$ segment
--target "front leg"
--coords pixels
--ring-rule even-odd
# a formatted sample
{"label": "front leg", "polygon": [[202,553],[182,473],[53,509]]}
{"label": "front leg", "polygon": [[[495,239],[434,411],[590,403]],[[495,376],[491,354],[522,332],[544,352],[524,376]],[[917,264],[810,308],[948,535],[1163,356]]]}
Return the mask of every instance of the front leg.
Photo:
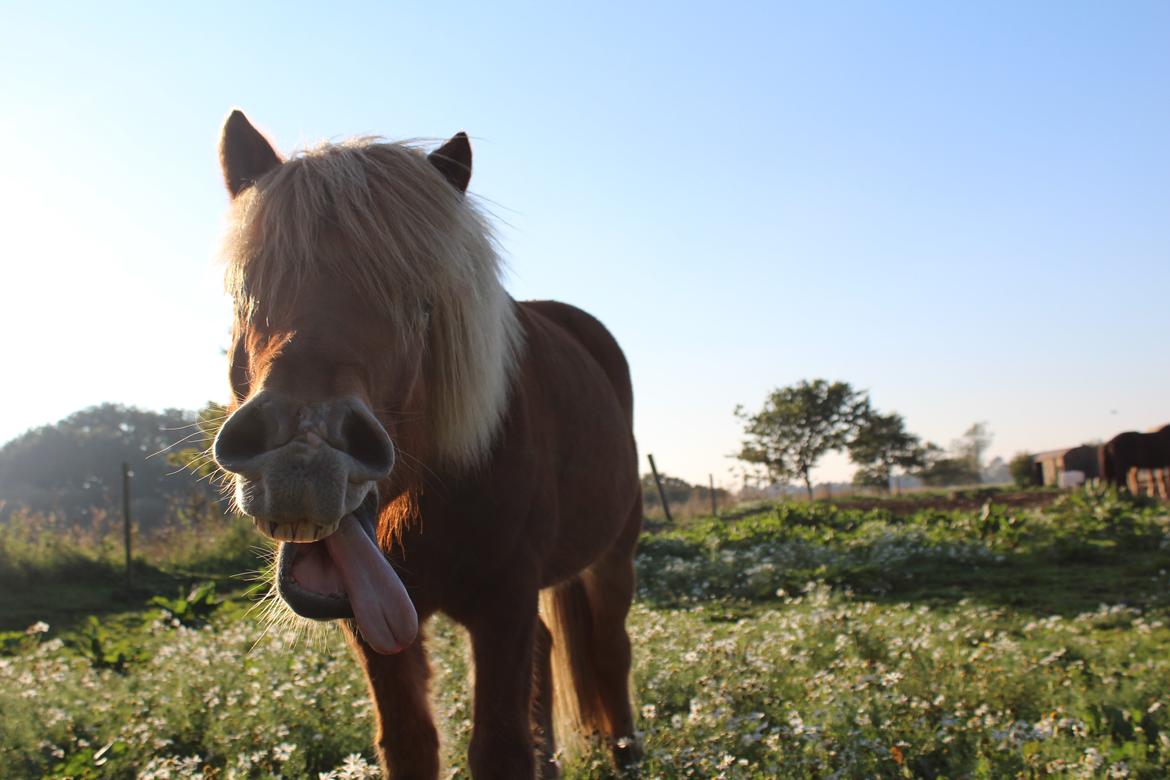
{"label": "front leg", "polygon": [[508,589],[491,595],[468,624],[475,666],[474,717],[472,738],[469,748],[469,766],[474,780],[527,780],[535,777],[536,766],[531,718],[534,632],[537,619],[537,587],[533,585]]}
{"label": "front leg", "polygon": [[376,724],[376,748],[384,777],[394,780],[436,780],[439,775],[439,737],[432,718],[428,697],[428,683],[430,672],[421,629],[415,642],[396,655],[382,655],[371,649],[354,629],[350,621],[345,621],[345,632],[366,674],[369,689],[375,705]]}

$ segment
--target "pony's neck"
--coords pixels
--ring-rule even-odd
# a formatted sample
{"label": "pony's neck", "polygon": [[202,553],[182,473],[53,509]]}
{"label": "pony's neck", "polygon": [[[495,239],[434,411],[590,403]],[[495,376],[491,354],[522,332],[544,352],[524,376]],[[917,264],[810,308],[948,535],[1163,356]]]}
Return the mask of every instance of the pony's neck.
{"label": "pony's neck", "polygon": [[495,276],[495,264],[493,260],[491,276],[483,280],[483,289],[464,295],[463,300],[449,302],[449,308],[436,312],[431,328],[426,381],[428,393],[426,404],[432,453],[438,466],[459,470],[477,467],[488,454],[505,419],[523,347],[523,340],[516,304]]}

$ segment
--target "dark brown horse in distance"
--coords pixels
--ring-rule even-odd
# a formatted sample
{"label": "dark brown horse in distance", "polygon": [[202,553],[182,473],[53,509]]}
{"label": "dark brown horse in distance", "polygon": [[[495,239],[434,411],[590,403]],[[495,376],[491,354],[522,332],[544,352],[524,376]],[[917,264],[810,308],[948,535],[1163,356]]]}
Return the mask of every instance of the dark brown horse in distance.
{"label": "dark brown horse in distance", "polygon": [[1137,492],[1136,480],[1131,477],[1132,469],[1148,469],[1159,484],[1159,490],[1165,497],[1166,487],[1163,482],[1163,470],[1170,467],[1170,424],[1149,433],[1130,431],[1120,433],[1100,448],[1100,477],[1107,483],[1122,487],[1127,487],[1133,492]]}
{"label": "dark brown horse in distance", "polygon": [[636,762],[638,751],[628,685],[631,657],[625,621],[634,591],[633,554],[642,519],[628,367],[617,343],[595,318],[562,302],[515,302],[500,285],[500,266],[488,225],[465,191],[471,172],[471,146],[462,132],[429,155],[410,145],[361,140],[321,146],[284,160],[240,112],[232,112],[223,129],[220,158],[232,202],[226,250],[227,285],[236,305],[229,370],[234,409],[214,444],[217,461],[234,476],[236,502],[263,533],[281,542],[276,586],[295,613],[318,619],[338,619],[365,672],[377,712],[376,746],[385,773],[394,778],[438,778],[439,736],[429,709],[426,619],[441,611],[468,628],[474,662],[474,718],[468,762],[474,778],[555,777],[552,707],[574,711],[576,725],[609,740],[619,764]]}

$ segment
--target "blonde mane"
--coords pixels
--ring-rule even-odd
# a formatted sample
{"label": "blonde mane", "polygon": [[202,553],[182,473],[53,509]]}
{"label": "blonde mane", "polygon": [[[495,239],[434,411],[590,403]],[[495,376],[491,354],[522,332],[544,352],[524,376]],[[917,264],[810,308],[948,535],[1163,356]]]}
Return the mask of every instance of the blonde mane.
{"label": "blonde mane", "polygon": [[501,264],[487,220],[471,200],[455,190],[415,145],[359,138],[302,151],[258,180],[235,199],[225,248],[226,286],[235,301],[237,317],[243,321],[272,306],[291,305],[298,291],[324,274],[343,281],[392,320],[398,333],[425,333],[429,428],[436,455],[447,464],[469,467],[479,463],[487,453],[504,415],[521,340],[514,303],[500,282]]}

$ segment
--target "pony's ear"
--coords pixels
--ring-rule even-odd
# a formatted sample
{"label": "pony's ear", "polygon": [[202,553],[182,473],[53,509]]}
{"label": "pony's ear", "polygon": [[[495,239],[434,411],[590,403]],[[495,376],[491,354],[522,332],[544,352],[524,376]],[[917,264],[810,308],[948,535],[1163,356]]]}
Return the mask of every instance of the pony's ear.
{"label": "pony's ear", "polygon": [[455,135],[442,146],[428,155],[428,159],[452,186],[462,194],[466,191],[471,176],[472,154],[468,136],[462,131]]}
{"label": "pony's ear", "polygon": [[230,194],[234,198],[263,175],[281,164],[281,159],[268,141],[249,122],[243,113],[237,109],[232,111],[223,125],[220,146],[220,160],[225,182]]}

